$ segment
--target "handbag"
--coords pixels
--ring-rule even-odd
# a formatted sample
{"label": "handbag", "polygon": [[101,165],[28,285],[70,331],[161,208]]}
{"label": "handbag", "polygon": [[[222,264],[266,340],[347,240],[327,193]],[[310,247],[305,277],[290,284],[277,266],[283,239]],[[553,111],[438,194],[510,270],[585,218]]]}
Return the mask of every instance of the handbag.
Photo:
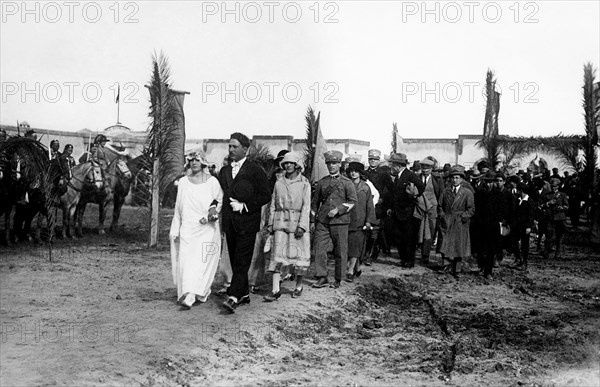
{"label": "handbag", "polygon": [[502,236],[506,236],[510,235],[511,230],[509,225],[506,224],[502,222],[500,222],[500,235]]}

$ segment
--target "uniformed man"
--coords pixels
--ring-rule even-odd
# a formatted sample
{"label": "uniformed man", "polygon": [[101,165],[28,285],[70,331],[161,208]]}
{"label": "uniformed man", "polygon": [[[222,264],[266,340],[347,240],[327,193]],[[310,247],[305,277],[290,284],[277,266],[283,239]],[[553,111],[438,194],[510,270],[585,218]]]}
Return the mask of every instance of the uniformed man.
{"label": "uniformed man", "polygon": [[314,232],[316,276],[318,280],[312,287],[319,288],[325,287],[328,283],[327,258],[327,245],[330,237],[334,246],[335,270],[335,281],[330,287],[339,288],[342,278],[346,278],[346,270],[348,254],[348,226],[350,222],[349,212],[357,202],[357,195],[355,187],[351,180],[340,174],[340,170],[343,156],[340,151],[331,151],[324,153],[329,175],[317,182],[311,205],[311,230]]}

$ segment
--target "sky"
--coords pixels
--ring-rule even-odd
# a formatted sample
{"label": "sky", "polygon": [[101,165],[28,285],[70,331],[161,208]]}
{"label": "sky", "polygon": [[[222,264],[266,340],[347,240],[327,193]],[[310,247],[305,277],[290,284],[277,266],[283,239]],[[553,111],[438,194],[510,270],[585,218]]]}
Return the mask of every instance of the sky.
{"label": "sky", "polygon": [[458,1],[454,2],[420,1],[226,2],[158,1],[34,2],[2,1],[0,36],[1,124],[12,125],[25,120],[33,127],[68,131],[101,130],[117,122],[116,92],[120,86],[120,123],[138,132],[148,127],[149,96],[145,85],[150,81],[153,54],[165,53],[170,66],[172,87],[189,92],[185,99],[186,131],[187,138],[225,138],[236,130],[251,135],[288,135],[305,138],[304,115],[309,105],[320,113],[324,138],[348,138],[369,141],[373,147],[389,150],[392,124],[397,121],[401,138],[454,138],[459,134],[482,134],[485,105],[483,93],[487,69],[494,71],[501,97],[499,124],[500,134],[525,135],[583,134],[584,128],[581,90],[584,63],[600,64],[600,1]]}

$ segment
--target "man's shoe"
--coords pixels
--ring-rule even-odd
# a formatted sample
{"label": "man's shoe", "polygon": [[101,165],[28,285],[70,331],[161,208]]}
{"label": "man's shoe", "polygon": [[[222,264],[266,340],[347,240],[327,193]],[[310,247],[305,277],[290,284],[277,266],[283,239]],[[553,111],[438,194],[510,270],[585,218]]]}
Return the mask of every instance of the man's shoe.
{"label": "man's shoe", "polygon": [[349,273],[348,272],[346,279],[344,279],[348,282],[352,283],[353,281],[354,275]]}
{"label": "man's shoe", "polygon": [[366,266],[371,266],[372,264],[372,262],[370,258],[366,258],[368,259],[365,259],[364,264]]}
{"label": "man's shoe", "polygon": [[337,281],[333,282],[330,286],[331,288],[335,288],[336,289],[340,287],[341,285],[340,281]]}
{"label": "man's shoe", "polygon": [[328,281],[327,277],[321,277],[317,282],[312,285],[313,288],[322,288],[328,285]]}
{"label": "man's shoe", "polygon": [[359,270],[354,273],[354,277],[359,278],[361,276],[362,272],[363,271]]}
{"label": "man's shoe", "polygon": [[303,291],[303,287],[299,289],[295,288],[292,294],[292,298],[296,298],[300,297]]}
{"label": "man's shoe", "polygon": [[242,296],[238,302],[237,303],[238,306],[244,304],[249,304],[250,302],[250,295],[248,294],[243,296]]}
{"label": "man's shoe", "polygon": [[265,302],[272,302],[277,300],[281,295],[281,291],[276,292],[278,293],[272,293],[268,295],[263,298]]}
{"label": "man's shoe", "polygon": [[229,312],[234,313],[236,308],[237,308],[237,304],[233,298],[229,298],[222,304]]}

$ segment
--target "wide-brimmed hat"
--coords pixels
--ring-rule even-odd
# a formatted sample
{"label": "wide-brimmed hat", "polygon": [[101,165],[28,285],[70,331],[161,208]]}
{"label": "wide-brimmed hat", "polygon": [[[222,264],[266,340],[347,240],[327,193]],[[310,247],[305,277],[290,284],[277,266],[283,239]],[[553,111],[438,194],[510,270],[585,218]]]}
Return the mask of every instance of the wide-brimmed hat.
{"label": "wide-brimmed hat", "polygon": [[449,172],[449,176],[459,175],[464,178],[465,178],[465,170],[463,166],[459,165],[456,165],[452,167]]}
{"label": "wide-brimmed hat", "polygon": [[304,170],[304,164],[302,158],[297,153],[293,152],[289,152],[284,154],[280,163],[281,168],[283,168],[283,164],[286,163],[293,163],[300,167],[301,170]]}
{"label": "wide-brimmed hat", "polygon": [[395,153],[391,154],[388,161],[391,163],[394,163],[406,165],[408,164],[408,160],[406,154],[400,153]]}
{"label": "wide-brimmed hat", "polygon": [[359,162],[353,161],[354,162],[350,162],[350,163],[346,169],[347,172],[354,171],[361,173],[359,172],[364,172],[365,168],[363,164]]}
{"label": "wide-brimmed hat", "polygon": [[342,162],[343,156],[341,152],[336,150],[332,150],[324,153],[326,163],[337,163]]}
{"label": "wide-brimmed hat", "polygon": [[414,160],[411,169],[414,172],[420,171],[421,167],[420,162],[419,160]]}
{"label": "wide-brimmed hat", "polygon": [[276,165],[280,165],[281,161],[282,161],[284,156],[289,153],[289,151],[284,149],[284,150],[279,151],[276,158],[275,157],[275,161],[274,161]]}
{"label": "wide-brimmed hat", "polygon": [[96,136],[94,140],[94,143],[99,143],[104,141],[108,142],[110,141],[105,135],[101,134],[100,134]]}
{"label": "wide-brimmed hat", "polygon": [[487,171],[482,177],[483,180],[488,181],[495,181],[496,179],[496,173],[492,171]]}

